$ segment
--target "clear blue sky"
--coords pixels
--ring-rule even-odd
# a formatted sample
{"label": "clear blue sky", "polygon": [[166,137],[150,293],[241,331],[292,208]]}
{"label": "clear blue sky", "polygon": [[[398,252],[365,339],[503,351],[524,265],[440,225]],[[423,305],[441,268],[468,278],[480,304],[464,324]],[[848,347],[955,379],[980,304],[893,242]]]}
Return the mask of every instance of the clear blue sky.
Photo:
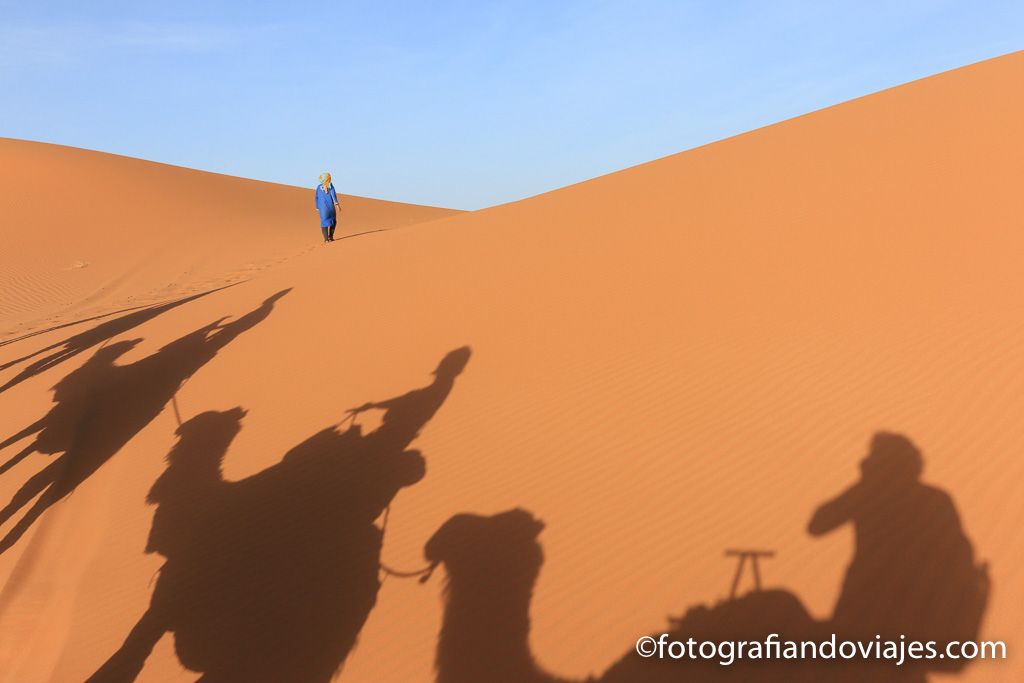
{"label": "clear blue sky", "polygon": [[524,197],[692,147],[920,77],[1020,49],[1024,40],[1024,3],[1019,0],[696,1],[666,0],[488,2],[484,0],[389,1],[290,3],[258,0],[161,2],[0,0],[0,136],[67,144],[259,179],[312,187],[320,170],[331,169],[342,192],[471,209]]}

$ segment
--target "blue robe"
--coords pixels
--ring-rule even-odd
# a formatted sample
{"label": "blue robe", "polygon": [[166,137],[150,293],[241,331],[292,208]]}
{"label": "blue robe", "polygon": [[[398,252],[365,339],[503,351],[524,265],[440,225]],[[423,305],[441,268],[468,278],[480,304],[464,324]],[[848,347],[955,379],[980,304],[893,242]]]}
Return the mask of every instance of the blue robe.
{"label": "blue robe", "polygon": [[338,201],[334,186],[331,184],[328,191],[325,192],[322,185],[318,183],[315,193],[316,206],[319,211],[321,222],[321,227],[334,227],[336,224],[336,216],[335,205]]}

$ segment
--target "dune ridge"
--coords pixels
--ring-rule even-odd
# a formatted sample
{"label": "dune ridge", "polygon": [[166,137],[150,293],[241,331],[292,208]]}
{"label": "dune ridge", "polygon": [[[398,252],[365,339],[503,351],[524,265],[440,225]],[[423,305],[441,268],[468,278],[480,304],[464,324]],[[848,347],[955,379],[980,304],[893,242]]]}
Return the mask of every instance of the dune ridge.
{"label": "dune ridge", "polygon": [[[0,333],[26,332],[56,322],[65,322],[121,306],[155,303],[249,277],[293,259],[317,244],[318,226],[309,189],[238,178],[94,151],[27,141],[0,138],[0,235],[6,246],[0,265]],[[345,206],[338,237],[402,226],[459,212],[344,195],[340,196]]]}

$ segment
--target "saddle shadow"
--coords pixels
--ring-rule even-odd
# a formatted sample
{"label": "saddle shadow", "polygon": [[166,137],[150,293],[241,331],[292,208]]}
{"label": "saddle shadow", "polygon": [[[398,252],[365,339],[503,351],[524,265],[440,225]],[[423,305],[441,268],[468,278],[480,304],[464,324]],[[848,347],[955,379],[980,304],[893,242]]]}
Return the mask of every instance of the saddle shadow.
{"label": "saddle shadow", "polygon": [[[242,480],[224,481],[220,465],[246,414],[241,410],[203,413],[180,426],[166,469],[150,491],[148,502],[157,505],[146,551],[166,557],[148,608],[117,651],[88,679],[88,683],[123,683],[136,680],[155,644],[167,633],[173,633],[178,659],[186,669],[201,673],[203,683],[328,683],[345,661],[375,603],[378,590],[383,529],[375,524],[401,488],[418,483],[425,474],[425,458],[408,447],[445,401],[471,356],[467,346],[446,355],[429,385],[389,400],[368,403],[350,411],[351,425],[324,429],[287,452],[280,462]],[[358,413],[372,408],[385,411],[380,427],[365,435],[354,419]]]}
{"label": "saddle shadow", "polygon": [[151,355],[129,364],[120,365],[115,362],[142,340],[121,341],[102,347],[80,367],[63,378],[53,389],[53,406],[47,414],[0,443],[0,450],[34,434],[34,439],[0,466],[0,473],[6,472],[35,452],[49,455],[62,454],[32,476],[17,490],[8,504],[0,510],[0,529],[21,509],[33,504],[0,540],[0,554],[12,547],[48,508],[70,494],[107,462],[160,413],[184,383],[238,336],[266,319],[276,302],[289,291],[284,290],[268,298],[257,308],[231,322],[215,321],[168,344]]}

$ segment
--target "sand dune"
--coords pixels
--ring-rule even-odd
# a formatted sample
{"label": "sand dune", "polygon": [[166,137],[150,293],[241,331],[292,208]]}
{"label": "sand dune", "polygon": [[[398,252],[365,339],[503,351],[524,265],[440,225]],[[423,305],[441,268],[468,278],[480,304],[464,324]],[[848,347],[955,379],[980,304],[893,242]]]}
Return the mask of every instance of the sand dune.
{"label": "sand dune", "polygon": [[[841,598],[854,543],[849,523],[828,532],[815,511],[857,482],[873,433],[903,433],[922,451],[924,484],[950,499],[974,563],[987,562],[991,588],[980,637],[1007,641],[1011,659],[928,676],[930,680],[1013,681],[1024,675],[1015,647],[1021,641],[1024,439],[1024,319],[1020,188],[1024,154],[1024,53],[1010,54],[520,202],[458,215],[367,203],[361,229],[438,218],[411,230],[390,230],[314,249],[315,229],[301,191],[61,148],[5,141],[4,184],[34,189],[59,159],[91,182],[71,203],[88,207],[92,232],[52,253],[33,234],[5,250],[4,314],[10,323],[109,315],[0,346],[2,437],[0,503],[20,502],[0,528],[5,536],[41,504],[0,557],[0,682],[83,681],[95,672],[141,668],[137,681],[260,680],[281,658],[257,634],[280,633],[297,650],[359,630],[354,647],[293,669],[295,681],[320,680],[318,671],[345,657],[339,681],[432,681],[448,571],[477,551],[518,562],[515,525],[485,536],[496,548],[459,541],[430,551],[442,563],[427,582],[389,576],[374,597],[375,556],[399,571],[424,567],[424,545],[450,520],[482,519],[519,507],[544,521],[527,632],[471,608],[460,613],[462,632],[525,639],[532,667],[569,679],[602,674],[629,651],[638,636],[668,629],[668,617],[727,598],[735,567],[725,548],[769,548],[777,555],[761,563],[765,588],[793,595],[811,620],[827,621]],[[893,601],[891,578],[941,589],[943,573],[919,558],[949,558],[943,540],[878,567],[879,597]],[[172,186],[189,208],[167,213],[160,233],[123,246],[121,224]],[[2,209],[23,224],[34,209],[21,190]],[[88,282],[67,281],[58,266],[88,260]],[[509,662],[494,662],[494,681],[514,680]],[[130,296],[164,306],[121,312]],[[370,522],[390,504],[383,540]],[[243,209],[227,210],[222,198],[233,191]],[[120,187],[135,182],[130,205]],[[225,249],[243,231],[239,252]]]}
{"label": "sand dune", "polygon": [[[0,231],[5,247],[0,258],[0,334],[23,333],[107,311],[158,302],[246,278],[302,254],[316,244],[318,227],[310,190],[231,177],[86,150],[0,138],[0,177],[2,217]],[[339,236],[396,227],[458,212],[343,195],[345,209]]]}

